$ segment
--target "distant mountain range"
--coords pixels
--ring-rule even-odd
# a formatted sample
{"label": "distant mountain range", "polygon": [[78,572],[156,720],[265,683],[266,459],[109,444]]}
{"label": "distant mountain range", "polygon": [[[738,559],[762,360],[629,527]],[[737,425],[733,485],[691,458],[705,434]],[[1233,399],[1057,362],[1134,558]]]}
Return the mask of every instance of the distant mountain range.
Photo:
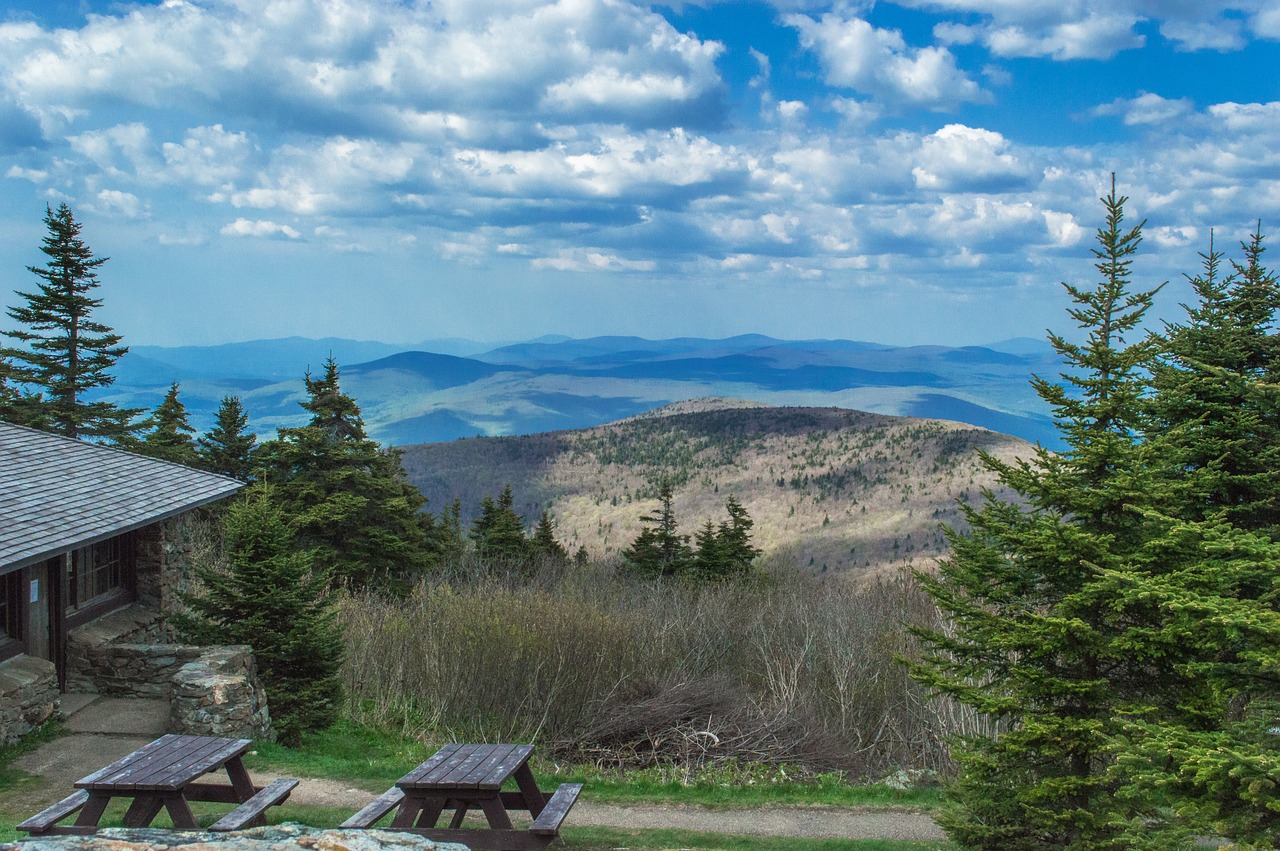
{"label": "distant mountain range", "polygon": [[453,440],[462,437],[526,434],[599,425],[687,399],[724,396],[781,406],[837,407],[894,415],[957,420],[1056,447],[1058,439],[1047,410],[1028,385],[1032,373],[1055,378],[1062,366],[1047,343],[1021,338],[979,347],[891,346],[844,340],[781,340],[758,334],[720,339],[684,338],[661,340],[617,336],[582,339],[547,337],[493,347],[467,340],[436,340],[415,347],[342,339],[287,338],[195,347],[135,346],[117,365],[117,383],[99,395],[126,407],[154,408],[172,381],[178,381],[194,426],[206,431],[223,395],[238,394],[249,413],[251,428],[266,437],[277,428],[305,423],[302,376],[308,368],[317,373],[331,354],[341,365],[344,389],[360,402],[370,435],[387,444],[402,445]]}

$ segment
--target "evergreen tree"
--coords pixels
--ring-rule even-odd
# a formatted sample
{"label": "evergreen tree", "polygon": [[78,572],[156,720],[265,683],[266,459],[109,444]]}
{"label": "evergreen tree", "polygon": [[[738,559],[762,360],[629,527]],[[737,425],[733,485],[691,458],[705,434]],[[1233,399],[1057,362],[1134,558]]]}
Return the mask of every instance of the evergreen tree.
{"label": "evergreen tree", "polygon": [[726,511],[728,520],[720,524],[717,531],[717,541],[722,554],[722,559],[725,573],[740,575],[748,572],[761,551],[751,543],[751,530],[754,524],[745,508],[731,495],[726,501]]}
{"label": "evergreen tree", "polygon": [[691,571],[696,577],[710,579],[724,576],[729,573],[728,562],[716,526],[709,517],[695,534],[693,542],[694,550],[691,567]]}
{"label": "evergreen tree", "polygon": [[939,819],[950,835],[966,847],[980,849],[1119,849],[1129,847],[1124,832],[1143,805],[1116,797],[1119,782],[1108,770],[1122,710],[1187,693],[1187,674],[1138,638],[1152,613],[1137,601],[1118,612],[1113,606],[1115,583],[1098,577],[1125,575],[1153,535],[1146,509],[1162,498],[1148,476],[1149,463],[1140,441],[1146,368],[1153,357],[1151,341],[1125,342],[1136,331],[1157,290],[1134,291],[1129,284],[1131,260],[1141,241],[1141,226],[1123,230],[1125,198],[1115,193],[1102,199],[1108,217],[1094,253],[1101,281],[1090,289],[1063,284],[1075,305],[1068,312],[1086,334],[1081,346],[1051,333],[1050,340],[1069,367],[1062,386],[1039,378],[1032,383],[1052,408],[1066,448],[1056,455],[1040,447],[1029,461],[1011,464],[986,456],[985,465],[1022,498],[1022,504],[1000,501],[988,493],[981,508],[965,508],[968,533],[948,532],[954,553],[935,576],[918,577],[951,623],[950,631],[919,631],[927,651],[914,676],[1006,727],[997,738],[972,737],[959,741],[953,752],[961,770],[950,791],[954,805]]}
{"label": "evergreen tree", "polygon": [[1190,682],[1157,712],[1132,712],[1118,743],[1118,775],[1130,781],[1126,793],[1168,801],[1176,821],[1139,824],[1130,834],[1133,848],[1163,849],[1206,830],[1239,841],[1242,847],[1275,848],[1280,841],[1280,794],[1275,781],[1280,759],[1274,720],[1280,715],[1280,676],[1274,663],[1280,640],[1280,617],[1275,578],[1280,563],[1277,476],[1280,471],[1280,399],[1270,386],[1277,364],[1276,310],[1279,305],[1276,277],[1261,264],[1263,238],[1259,228],[1243,246],[1245,258],[1225,280],[1220,275],[1222,257],[1210,244],[1202,274],[1191,280],[1199,301],[1187,309],[1187,321],[1166,328],[1162,360],[1154,374],[1153,422],[1149,441],[1173,500],[1149,544],[1148,571],[1105,572],[1099,581],[1110,584],[1114,607],[1154,609],[1161,617],[1131,641],[1131,646],[1158,646],[1177,662],[1177,673]]}
{"label": "evergreen tree", "polygon": [[271,488],[256,484],[244,497],[231,504],[224,515],[226,571],[207,566],[196,568],[203,587],[200,593],[181,597],[190,611],[172,618],[184,640],[199,644],[251,644],[268,697],[268,706],[281,743],[297,746],[302,733],[327,727],[336,719],[341,697],[340,669],[343,652],[343,640],[328,593],[326,572],[315,569],[309,553],[297,549],[289,525]]}
{"label": "evergreen tree", "polygon": [[1153,428],[1172,486],[1181,487],[1179,515],[1192,521],[1222,512],[1238,527],[1280,531],[1280,421],[1273,396],[1258,392],[1258,386],[1280,367],[1279,338],[1273,333],[1273,321],[1280,299],[1276,276],[1262,265],[1263,235],[1257,230],[1243,247],[1247,262],[1232,264],[1234,272],[1224,280],[1220,275],[1222,256],[1210,243],[1202,274],[1190,280],[1198,298],[1184,323],[1168,325],[1163,336],[1163,357],[1154,372]]}
{"label": "evergreen tree", "polygon": [[494,563],[513,564],[523,562],[532,552],[524,531],[523,518],[514,511],[514,496],[508,483],[500,494],[496,503],[487,496],[483,498],[480,516],[474,520],[471,534],[477,553],[483,560]]}
{"label": "evergreen tree", "polygon": [[15,385],[12,375],[12,369],[7,359],[0,355],[0,421],[37,428],[42,427],[40,396],[28,393],[24,393]]}
{"label": "evergreen tree", "polygon": [[200,460],[191,436],[196,431],[189,423],[186,407],[179,398],[179,384],[175,381],[146,424],[151,429],[137,447],[141,453],[165,460],[194,467],[199,465]]}
{"label": "evergreen tree", "polygon": [[358,404],[340,390],[338,365],[331,358],[326,362],[324,378],[313,379],[309,372],[304,379],[309,399],[301,404],[313,417],[305,427],[279,429],[277,439],[263,444],[258,454],[264,479],[277,486],[275,491],[296,534],[298,547],[312,551],[318,568],[333,575],[334,581],[351,588],[402,588],[404,583],[415,581],[433,562],[427,539],[428,524],[421,511],[426,499],[406,480],[398,452],[385,450],[366,437]]}
{"label": "evergreen tree", "polygon": [[693,555],[687,537],[677,534],[677,521],[673,507],[673,487],[670,480],[663,478],[659,484],[659,507],[657,513],[641,516],[642,528],[633,544],[622,554],[628,570],[639,575],[653,578],[674,576],[683,573],[691,567]]}
{"label": "evergreen tree", "polygon": [[555,536],[555,527],[548,511],[544,510],[534,531],[531,541],[531,549],[537,557],[557,563],[568,563],[568,552]]}
{"label": "evergreen tree", "polygon": [[254,455],[257,439],[255,434],[247,431],[248,416],[237,396],[230,395],[223,398],[218,411],[214,427],[197,441],[197,451],[205,469],[247,482],[253,478]]}
{"label": "evergreen tree", "polygon": [[90,317],[103,302],[90,294],[98,287],[97,270],[107,259],[93,257],[91,249],[80,239],[81,226],[65,202],[55,211],[48,208],[44,220],[48,230],[41,249],[49,258],[45,267],[27,267],[42,280],[36,292],[17,292],[26,305],[9,308],[8,315],[25,327],[3,333],[22,345],[0,349],[0,356],[9,360],[10,377],[15,384],[39,391],[39,397],[28,396],[24,405],[38,405],[38,415],[27,415],[27,420],[56,433],[71,437],[103,438],[115,441],[128,441],[135,428],[129,422],[139,411],[120,409],[110,403],[85,399],[87,392],[110,385],[115,379],[109,370],[128,348],[119,344],[123,337]]}

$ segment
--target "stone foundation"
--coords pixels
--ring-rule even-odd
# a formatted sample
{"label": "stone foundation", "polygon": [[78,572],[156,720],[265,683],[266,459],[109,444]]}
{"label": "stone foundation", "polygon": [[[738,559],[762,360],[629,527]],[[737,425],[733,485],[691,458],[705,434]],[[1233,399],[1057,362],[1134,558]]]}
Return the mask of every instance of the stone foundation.
{"label": "stone foundation", "polygon": [[271,727],[266,695],[256,675],[256,663],[251,649],[247,644],[206,649],[196,660],[183,666],[172,679],[171,719],[170,728],[172,732],[274,741],[275,735]]}
{"label": "stone foundation", "polygon": [[265,692],[258,678],[254,656],[249,645],[215,647],[162,643],[161,614],[148,607],[135,603],[69,632],[67,691],[123,697],[164,698],[171,702],[170,732],[274,740]]}
{"label": "stone foundation", "polygon": [[0,744],[12,744],[21,737],[37,729],[58,711],[60,698],[55,667],[52,662],[28,656],[21,655],[0,663]]}
{"label": "stone foundation", "polygon": [[159,614],[152,609],[134,604],[110,613],[70,632],[68,636],[68,665],[67,688],[68,692],[97,693],[119,697],[167,697],[172,695],[172,679],[184,665],[198,658],[204,649],[196,646],[158,643],[162,635]]}

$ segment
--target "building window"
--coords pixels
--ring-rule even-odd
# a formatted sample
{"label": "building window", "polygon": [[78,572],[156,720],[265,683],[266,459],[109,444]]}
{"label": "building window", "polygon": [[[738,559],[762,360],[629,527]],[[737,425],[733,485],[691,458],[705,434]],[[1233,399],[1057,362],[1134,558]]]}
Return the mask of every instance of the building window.
{"label": "building window", "polygon": [[74,551],[68,565],[67,612],[69,616],[81,614],[84,618],[75,618],[76,623],[121,604],[133,596],[132,536],[120,536]]}

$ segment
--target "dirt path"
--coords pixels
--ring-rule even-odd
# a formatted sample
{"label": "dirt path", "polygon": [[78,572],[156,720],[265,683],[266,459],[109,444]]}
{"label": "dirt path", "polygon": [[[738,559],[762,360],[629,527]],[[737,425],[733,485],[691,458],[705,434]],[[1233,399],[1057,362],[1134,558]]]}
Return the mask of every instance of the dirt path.
{"label": "dirt path", "polygon": [[[852,808],[789,806],[728,810],[682,805],[616,805],[580,800],[569,815],[569,824],[636,829],[679,829],[723,834],[815,838],[942,840],[946,836],[927,815],[905,809],[876,807]],[[14,762],[15,767],[39,777],[40,781],[4,795],[4,809],[16,813],[35,813],[67,794],[75,781],[94,768],[104,766],[162,734],[168,719],[167,704],[157,701],[98,698],[73,714],[68,722],[71,734],[43,746]],[[302,778],[289,802],[355,811],[374,798],[375,793],[324,778]],[[254,772],[255,782],[266,782],[280,775]]]}

